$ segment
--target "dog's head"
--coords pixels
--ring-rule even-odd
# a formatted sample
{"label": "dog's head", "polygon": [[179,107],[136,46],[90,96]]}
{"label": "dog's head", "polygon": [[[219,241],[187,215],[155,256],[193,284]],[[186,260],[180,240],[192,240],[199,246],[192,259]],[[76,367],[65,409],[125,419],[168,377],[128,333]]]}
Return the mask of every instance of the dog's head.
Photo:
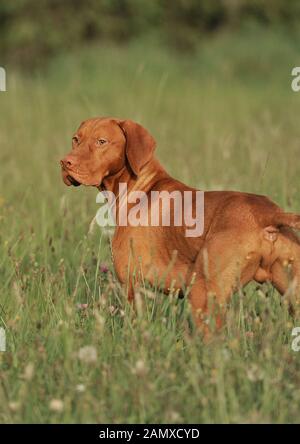
{"label": "dog's head", "polygon": [[76,186],[83,185],[100,187],[105,178],[115,175],[125,167],[130,169],[131,173],[138,176],[143,166],[151,160],[156,143],[154,139],[144,127],[130,120],[121,120],[110,118],[93,118],[83,122],[78,129],[72,139],[72,148],[70,152],[61,162],[62,174],[63,180],[66,185],[72,185]]}

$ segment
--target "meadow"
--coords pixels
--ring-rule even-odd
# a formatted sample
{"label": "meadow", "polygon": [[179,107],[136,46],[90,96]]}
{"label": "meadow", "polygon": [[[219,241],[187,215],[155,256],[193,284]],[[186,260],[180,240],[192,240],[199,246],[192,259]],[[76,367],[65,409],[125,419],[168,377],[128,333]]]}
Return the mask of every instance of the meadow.
{"label": "meadow", "polygon": [[201,189],[230,189],[266,194],[287,210],[300,212],[299,111],[300,94],[291,90],[291,69],[299,64],[299,40],[291,40],[282,33],[255,29],[238,35],[224,33],[201,43],[194,54],[177,53],[145,40],[133,42],[128,46],[92,45],[79,51],[60,55],[34,72],[26,72],[7,66],[7,92],[0,94],[0,324],[6,331],[7,351],[0,353],[0,423],[7,423],[140,423],[228,423],[299,422],[300,396],[300,354],[291,350],[292,328],[300,325],[300,310],[296,304],[294,317],[290,317],[287,301],[268,285],[249,284],[245,290],[237,292],[229,304],[226,325],[205,344],[192,325],[188,301],[164,296],[148,288],[141,289],[137,312],[128,304],[115,277],[110,255],[109,238],[94,222],[97,207],[95,189],[66,187],[61,180],[59,159],[70,150],[72,134],[82,120],[92,116],[109,115],[136,120],[149,129],[157,140],[157,156],[172,175]]}

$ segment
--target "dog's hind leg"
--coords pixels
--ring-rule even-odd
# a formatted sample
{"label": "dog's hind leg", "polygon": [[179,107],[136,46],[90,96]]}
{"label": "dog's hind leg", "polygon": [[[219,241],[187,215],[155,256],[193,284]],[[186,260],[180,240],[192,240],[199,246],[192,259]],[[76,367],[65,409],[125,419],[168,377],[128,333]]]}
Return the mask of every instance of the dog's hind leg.
{"label": "dog's hind leg", "polygon": [[259,245],[257,233],[251,233],[247,232],[237,235],[235,230],[229,230],[217,234],[212,238],[206,242],[204,248],[200,251],[196,260],[193,276],[195,280],[190,292],[190,301],[195,321],[198,326],[203,326],[203,320],[208,316],[214,316],[217,328],[221,326],[224,308],[226,303],[234,291],[240,286],[244,285],[253,279],[259,267],[261,256],[259,252]]}
{"label": "dog's hind leg", "polygon": [[271,269],[272,283],[282,295],[289,292],[289,295],[297,298],[298,300],[300,297],[300,241],[298,237],[290,228],[282,227],[276,244],[276,248],[278,256]]}

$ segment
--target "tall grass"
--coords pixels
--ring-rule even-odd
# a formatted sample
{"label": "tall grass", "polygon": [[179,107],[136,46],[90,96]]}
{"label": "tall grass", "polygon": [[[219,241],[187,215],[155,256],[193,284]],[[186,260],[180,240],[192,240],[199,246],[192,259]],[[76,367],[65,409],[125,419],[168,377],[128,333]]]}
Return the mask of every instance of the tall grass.
{"label": "tall grass", "polygon": [[203,44],[195,56],[180,56],[142,42],[126,47],[92,47],[80,52],[62,56],[30,77],[7,68],[8,92],[0,94],[0,167],[0,326],[6,327],[7,351],[0,354],[0,422],[223,422],[298,422],[300,402],[300,355],[291,350],[291,333],[293,326],[300,323],[297,305],[294,319],[289,314],[286,302],[269,286],[252,284],[235,295],[228,310],[227,321],[222,331],[205,344],[192,327],[188,302],[166,297],[147,288],[139,294],[139,310],[135,313],[125,299],[114,275],[107,235],[91,223],[97,210],[95,190],[66,188],[61,181],[58,161],[69,149],[71,135],[81,121],[94,115],[112,115],[135,119],[150,129],[158,142],[157,155],[172,174],[183,181],[203,189],[236,189],[268,195],[285,208],[300,211],[299,117],[298,112],[300,96],[290,90],[291,70],[298,62],[297,45],[281,35],[258,33],[238,36],[224,35]]}

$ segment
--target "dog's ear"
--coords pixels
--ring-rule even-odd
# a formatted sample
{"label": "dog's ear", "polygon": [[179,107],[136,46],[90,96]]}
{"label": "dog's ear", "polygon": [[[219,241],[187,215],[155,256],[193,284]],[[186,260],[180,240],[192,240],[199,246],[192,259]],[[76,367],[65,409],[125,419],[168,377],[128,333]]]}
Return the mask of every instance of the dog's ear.
{"label": "dog's ear", "polygon": [[125,135],[126,141],[126,154],[128,162],[134,174],[138,176],[141,169],[152,158],[156,143],[154,139],[146,129],[142,126],[130,120],[126,120],[118,122]]}

